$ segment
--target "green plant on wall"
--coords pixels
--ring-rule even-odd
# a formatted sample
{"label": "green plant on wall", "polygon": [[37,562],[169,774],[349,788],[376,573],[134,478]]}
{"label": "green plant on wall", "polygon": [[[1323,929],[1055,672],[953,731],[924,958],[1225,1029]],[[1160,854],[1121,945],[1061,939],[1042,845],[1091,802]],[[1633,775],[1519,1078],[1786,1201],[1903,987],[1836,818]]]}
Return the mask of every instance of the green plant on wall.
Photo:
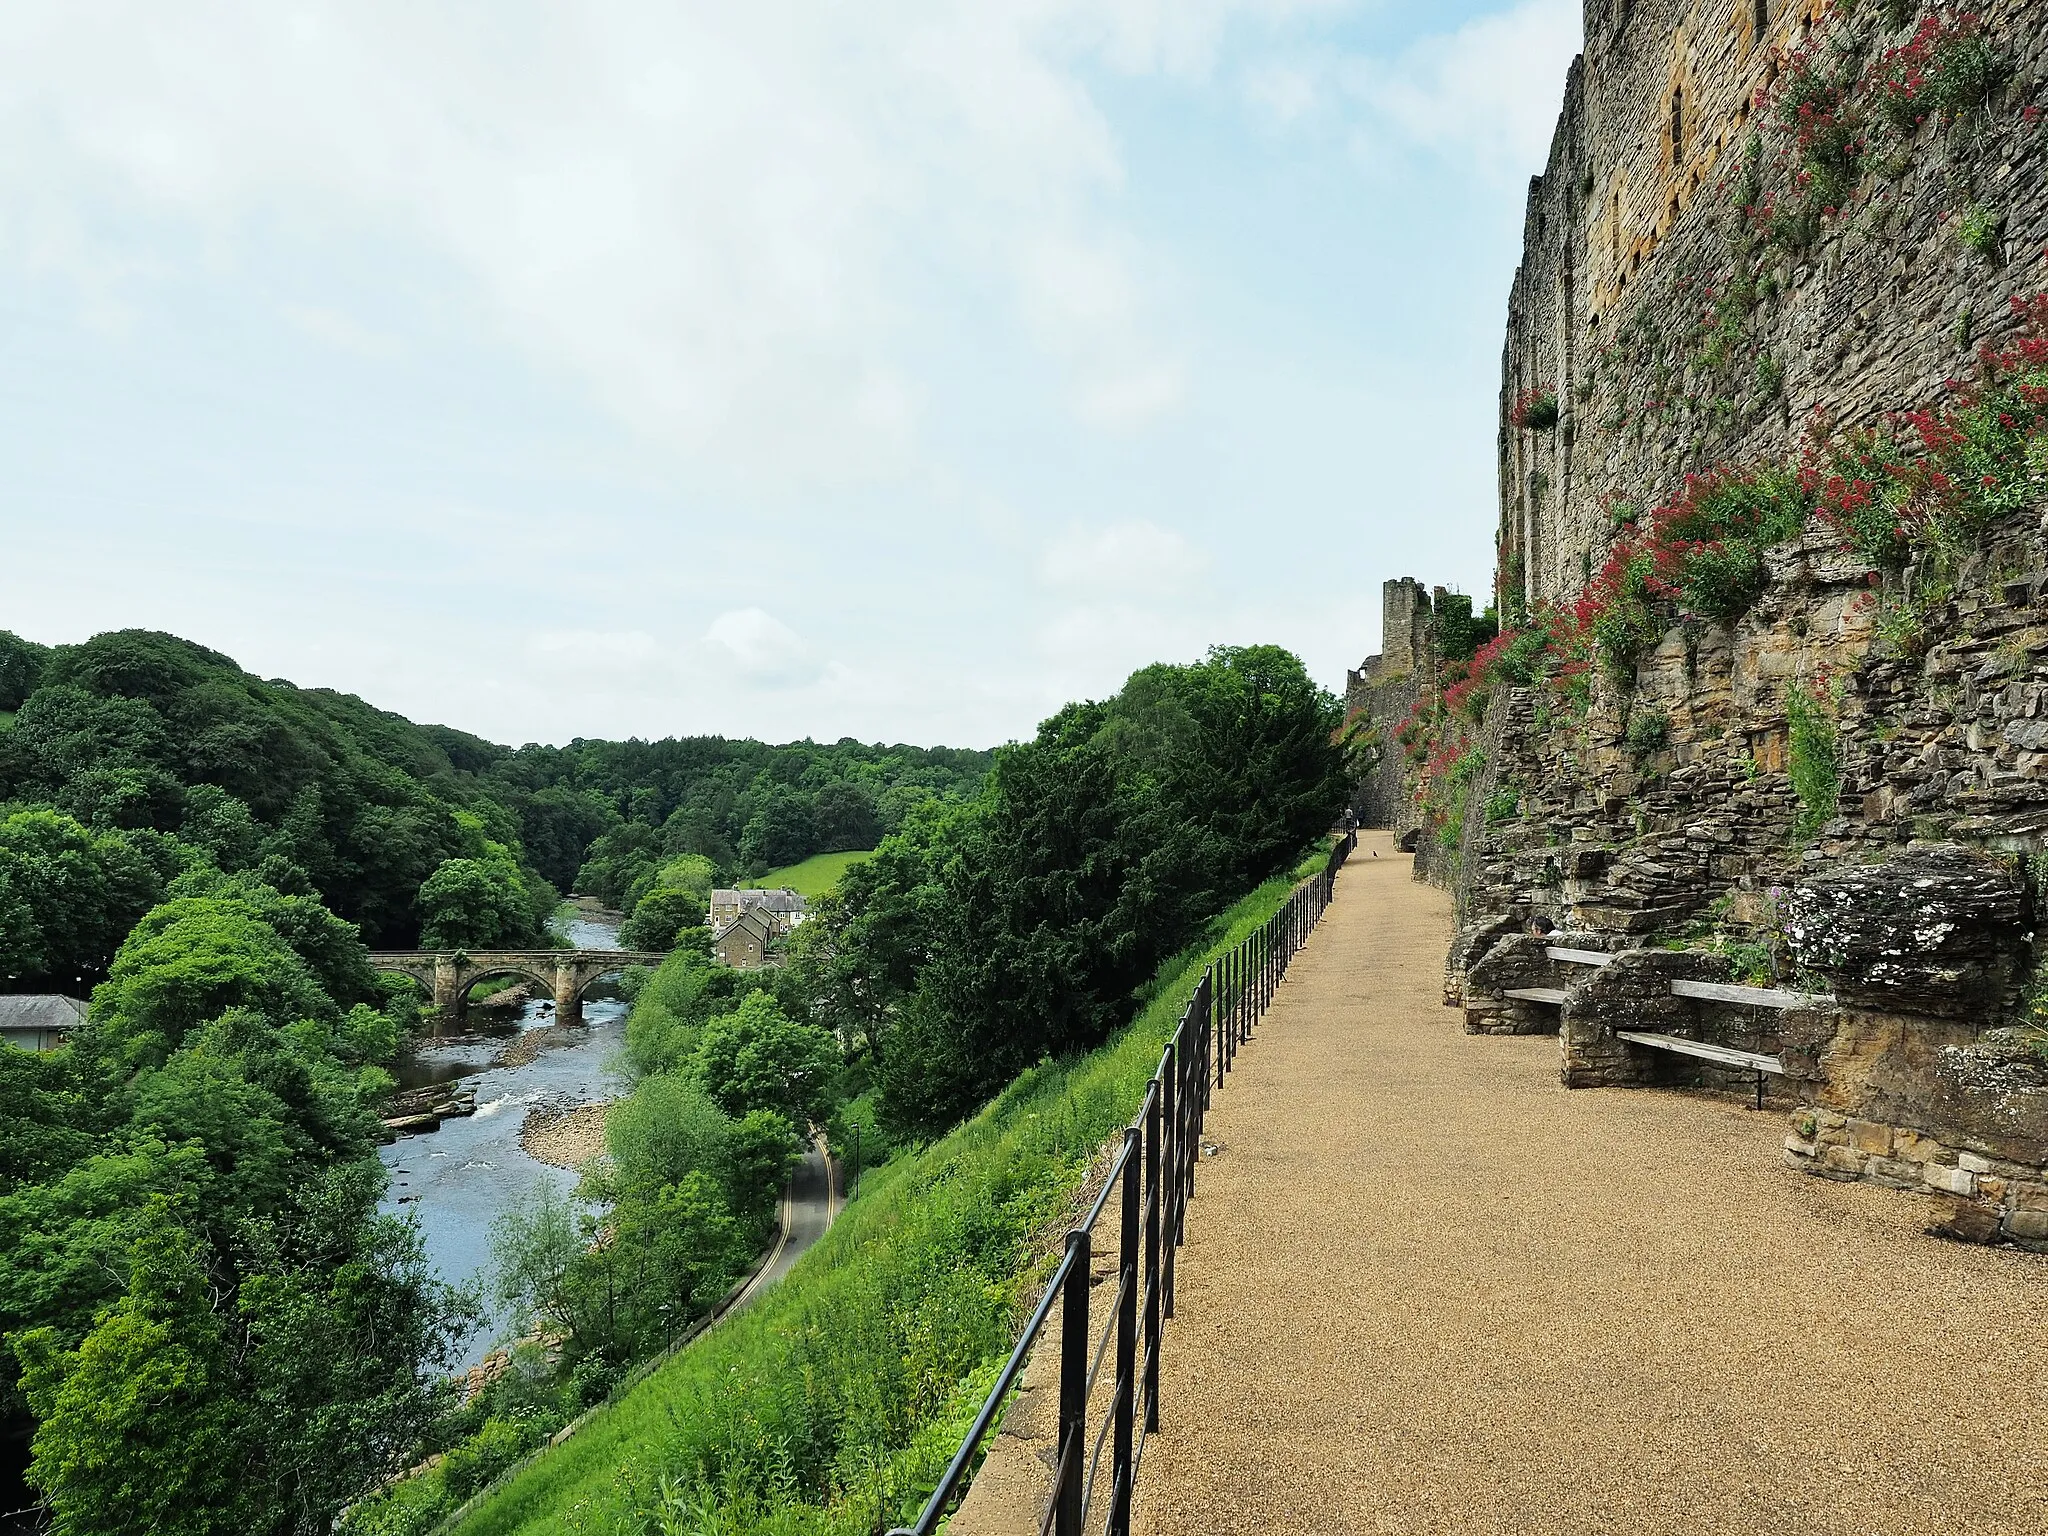
{"label": "green plant on wall", "polygon": [[1625,743],[1632,756],[1640,762],[1662,750],[1669,742],[1670,728],[1668,714],[1662,709],[1641,705],[1630,714],[1625,733]]}
{"label": "green plant on wall", "polygon": [[1957,236],[1966,249],[1989,260],[1997,259],[2004,218],[1981,204],[1971,203],[1959,216],[1957,224]]}
{"label": "green plant on wall", "polygon": [[1801,840],[1811,839],[1837,813],[1841,789],[1839,735],[1835,715],[1836,695],[1825,681],[1812,686],[1796,681],[1787,692],[1789,777],[1801,808],[1794,829]]}
{"label": "green plant on wall", "polygon": [[[2048,1061],[2048,935],[2038,935],[2036,944],[2034,968],[2022,1002],[2023,1026],[2037,1055]],[[2028,883],[2032,888],[2037,911],[2048,909],[2048,853],[2035,853],[2026,862]]]}

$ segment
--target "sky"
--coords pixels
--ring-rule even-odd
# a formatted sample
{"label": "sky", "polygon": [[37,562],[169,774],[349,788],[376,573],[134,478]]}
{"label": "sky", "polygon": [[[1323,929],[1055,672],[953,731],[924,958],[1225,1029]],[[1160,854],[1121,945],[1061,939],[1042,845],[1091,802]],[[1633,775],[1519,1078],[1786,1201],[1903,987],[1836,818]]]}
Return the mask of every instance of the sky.
{"label": "sky", "polygon": [[1212,644],[1283,643],[1331,688],[1378,643],[1380,582],[1403,574],[1477,594],[1490,590],[1498,365],[1529,177],[1541,169],[1580,24],[1577,0],[1415,6],[1383,0],[585,0],[270,0],[238,4],[10,0],[0,14],[0,626],[51,644],[128,626],[168,630],[228,653],[245,667],[512,743],[701,733],[985,746],[1020,737],[1065,700],[1108,695],[1135,666],[1196,659]]}

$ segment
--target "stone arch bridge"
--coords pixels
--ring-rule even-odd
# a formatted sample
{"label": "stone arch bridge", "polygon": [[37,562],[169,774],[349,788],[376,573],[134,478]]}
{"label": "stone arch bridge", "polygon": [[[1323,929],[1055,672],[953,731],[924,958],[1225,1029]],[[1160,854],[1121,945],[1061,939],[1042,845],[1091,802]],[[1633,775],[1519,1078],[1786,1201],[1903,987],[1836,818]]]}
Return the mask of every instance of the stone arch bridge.
{"label": "stone arch bridge", "polygon": [[449,1018],[462,1016],[470,990],[479,980],[507,975],[526,980],[553,995],[558,1022],[580,1022],[582,994],[598,977],[632,966],[657,966],[667,957],[664,952],[583,949],[486,952],[446,951],[372,952],[368,958],[376,970],[408,976],[431,989],[434,1007]]}

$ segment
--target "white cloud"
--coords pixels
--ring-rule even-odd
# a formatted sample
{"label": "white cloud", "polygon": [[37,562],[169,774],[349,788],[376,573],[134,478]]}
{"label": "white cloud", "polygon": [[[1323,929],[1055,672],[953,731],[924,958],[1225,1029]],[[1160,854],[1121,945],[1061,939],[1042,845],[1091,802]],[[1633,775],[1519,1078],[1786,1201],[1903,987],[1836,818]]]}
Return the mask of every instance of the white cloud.
{"label": "white cloud", "polygon": [[1058,588],[1128,593],[1161,589],[1198,577],[1208,565],[1207,557],[1178,533],[1144,520],[1091,529],[1071,528],[1046,548],[1040,570],[1048,584]]}
{"label": "white cloud", "polygon": [[1580,0],[1525,0],[1511,9],[1475,18],[1454,31],[1422,38],[1392,61],[1355,60],[1344,71],[1348,88],[1375,113],[1383,129],[1447,156],[1469,157],[1499,176],[1525,175],[1543,165],[1555,123],[1565,70],[1581,46],[1582,21]]}
{"label": "white cloud", "polygon": [[1454,29],[1422,35],[1397,52],[1383,56],[1328,52],[1261,59],[1244,67],[1238,89],[1252,109],[1276,128],[1287,129],[1320,117],[1345,121],[1356,157],[1372,166],[1400,161],[1417,147],[1498,178],[1520,177],[1543,165],[1554,128],[1565,70],[1583,44],[1580,0],[1522,0],[1510,7],[1475,17]]}
{"label": "white cloud", "polygon": [[704,636],[704,648],[718,662],[730,667],[744,680],[759,687],[776,688],[799,687],[819,680],[825,669],[806,642],[785,624],[760,608],[752,607],[723,613],[714,620]]}
{"label": "white cloud", "polygon": [[306,335],[340,351],[375,360],[388,360],[401,356],[405,350],[403,342],[398,338],[370,328],[339,311],[315,306],[286,305],[281,311],[288,323]]}
{"label": "white cloud", "polygon": [[[0,10],[0,258],[67,273],[100,295],[162,278],[127,256],[136,217],[171,219],[209,259],[233,262],[257,227],[323,240],[424,243],[448,269],[450,288],[477,320],[544,362],[577,375],[604,405],[654,438],[742,476],[843,478],[903,468],[916,449],[922,388],[911,337],[931,264],[995,292],[1063,371],[1070,407],[1084,420],[1117,428],[1152,419],[1181,399],[1180,367],[1152,304],[1158,259],[1119,227],[1122,161],[1085,80],[1088,67],[1200,78],[1233,23],[1319,7],[1307,0],[988,0],[836,6],[777,0],[742,6],[674,6],[650,0],[561,8],[318,0],[287,6],[21,0]],[[333,346],[382,357],[397,343],[337,312],[309,307],[287,321]]]}

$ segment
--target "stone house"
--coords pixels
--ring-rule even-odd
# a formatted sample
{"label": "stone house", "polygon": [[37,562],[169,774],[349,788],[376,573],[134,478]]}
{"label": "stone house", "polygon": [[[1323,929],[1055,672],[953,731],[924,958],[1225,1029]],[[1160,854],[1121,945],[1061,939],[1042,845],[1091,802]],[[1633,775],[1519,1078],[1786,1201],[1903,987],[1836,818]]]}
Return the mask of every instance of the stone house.
{"label": "stone house", "polygon": [[779,934],[786,935],[803,921],[806,911],[806,898],[792,889],[786,887],[774,889],[753,888],[735,889],[717,889],[712,892],[708,915],[708,923],[715,931],[724,929],[745,912],[757,911],[770,920]]}
{"label": "stone house", "polygon": [[63,1045],[70,1033],[84,1025],[89,1009],[87,1002],[59,994],[29,994],[25,995],[0,996],[0,1042],[33,1051],[49,1051]]}
{"label": "stone house", "polygon": [[716,930],[713,941],[713,953],[719,963],[738,969],[759,969],[773,963],[773,952],[785,934],[769,913],[757,907],[750,906],[742,909],[736,917]]}

